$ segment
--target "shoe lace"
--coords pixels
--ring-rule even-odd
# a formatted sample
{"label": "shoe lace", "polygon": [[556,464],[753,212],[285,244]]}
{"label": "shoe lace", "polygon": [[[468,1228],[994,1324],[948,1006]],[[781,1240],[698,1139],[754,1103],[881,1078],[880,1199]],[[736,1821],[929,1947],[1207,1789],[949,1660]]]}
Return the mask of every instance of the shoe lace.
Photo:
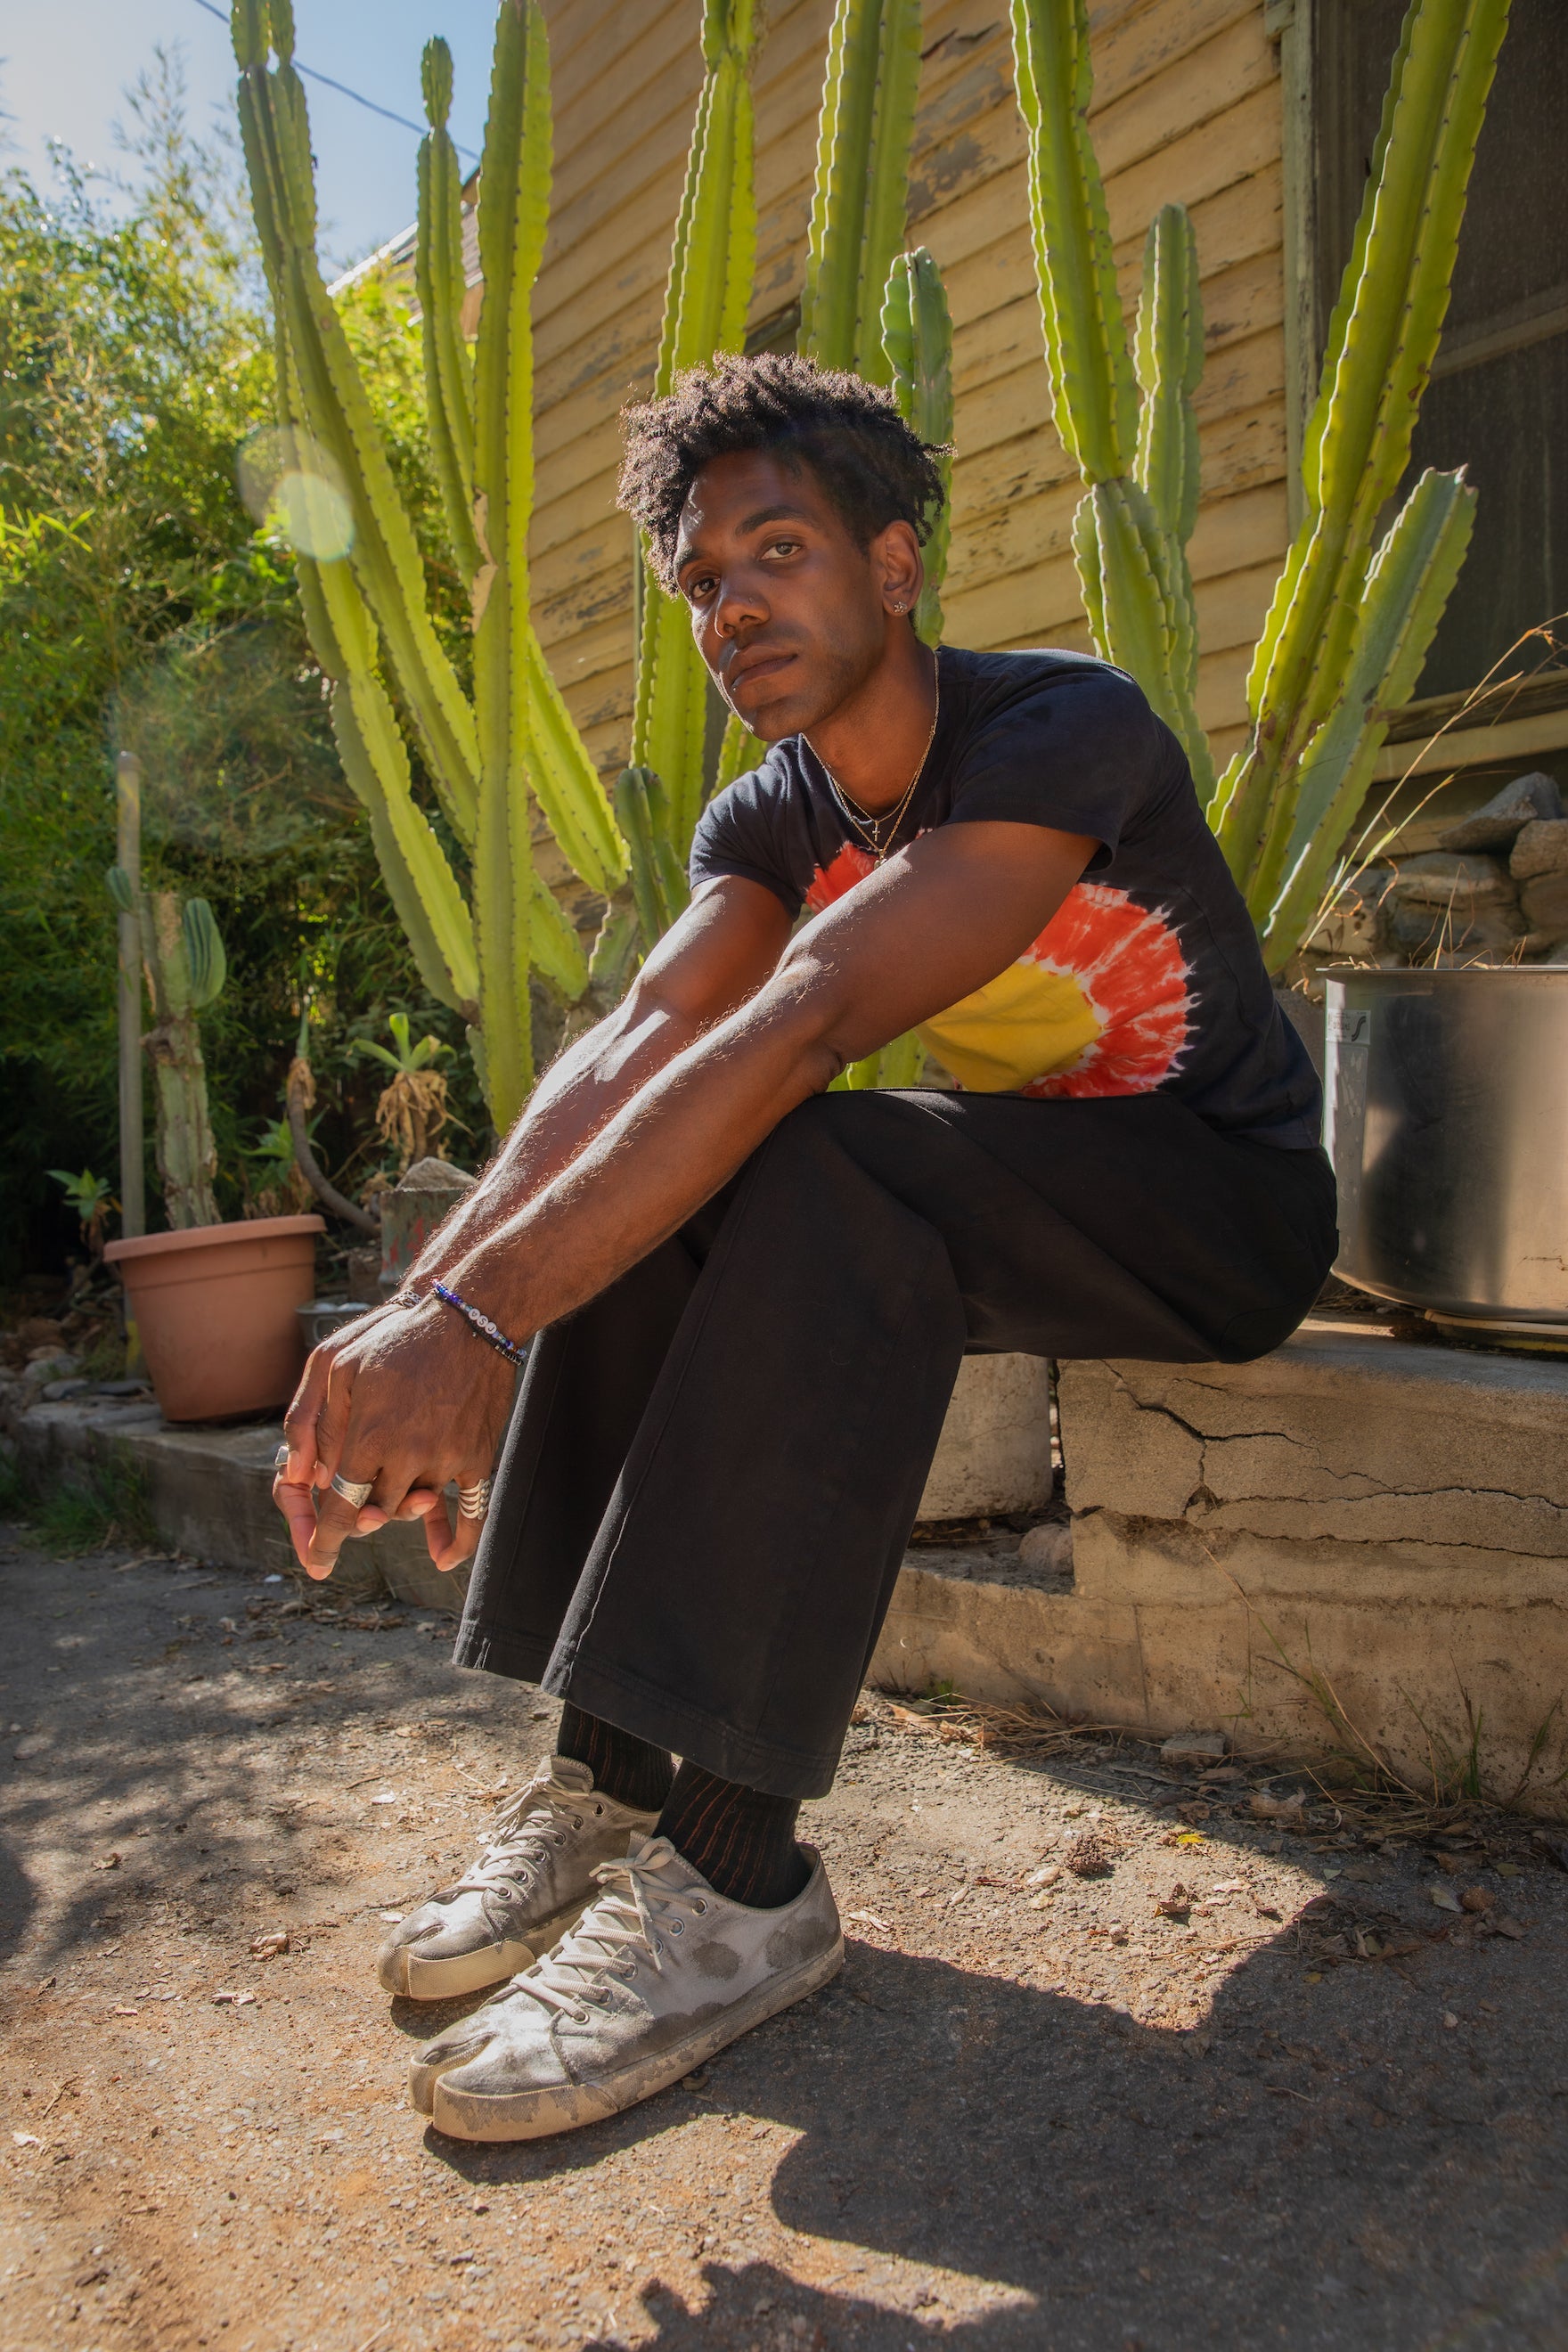
{"label": "shoe lace", "polygon": [[454,1895],[468,1892],[523,1895],[531,1874],[547,1860],[550,1846],[563,1846],[567,1831],[583,1827],[584,1807],[596,1802],[590,1793],[563,1785],[550,1773],[541,1773],[499,1810],[491,1821],[480,1854],[447,1891]]}
{"label": "shoe lace", "polygon": [[637,1854],[600,1864],[593,1874],[604,1889],[571,1932],[553,1950],[513,1979],[507,1992],[528,1997],[585,2022],[584,2001],[603,2005],[609,1998],[608,1978],[629,1981],[643,1960],[658,1974],[666,1965],[667,1948],[658,1931],[677,1937],[684,1933],[684,1914],[703,1914],[709,1906],[707,1898],[693,1887],[670,1885],[662,1876],[679,1858],[668,1839],[652,1839]]}

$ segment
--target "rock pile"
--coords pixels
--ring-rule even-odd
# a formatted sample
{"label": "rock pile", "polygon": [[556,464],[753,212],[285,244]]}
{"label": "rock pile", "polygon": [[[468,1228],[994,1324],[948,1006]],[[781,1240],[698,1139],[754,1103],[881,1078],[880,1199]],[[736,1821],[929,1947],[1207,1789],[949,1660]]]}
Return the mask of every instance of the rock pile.
{"label": "rock pile", "polygon": [[1511,780],[1481,807],[1446,830],[1436,850],[1366,867],[1348,884],[1309,944],[1314,957],[1442,965],[1477,961],[1534,961],[1568,957],[1568,817],[1555,780],[1540,772]]}

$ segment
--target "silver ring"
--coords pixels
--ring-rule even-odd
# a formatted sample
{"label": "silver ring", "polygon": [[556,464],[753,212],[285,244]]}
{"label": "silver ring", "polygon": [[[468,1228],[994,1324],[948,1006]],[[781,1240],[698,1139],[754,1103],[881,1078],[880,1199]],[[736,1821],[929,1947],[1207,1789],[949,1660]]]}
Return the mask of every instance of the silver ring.
{"label": "silver ring", "polygon": [[493,1481],[486,1475],[468,1486],[458,1488],[459,1516],[475,1520],[484,1517],[488,1510]]}
{"label": "silver ring", "polygon": [[374,1483],[374,1479],[362,1482],[347,1480],[336,1473],[330,1481],[330,1489],[356,1510],[363,1507],[369,1498]]}
{"label": "silver ring", "polygon": [[289,1448],[287,1443],[279,1444],[274,1456],[274,1470],[279,1470],[287,1466],[289,1454]]}

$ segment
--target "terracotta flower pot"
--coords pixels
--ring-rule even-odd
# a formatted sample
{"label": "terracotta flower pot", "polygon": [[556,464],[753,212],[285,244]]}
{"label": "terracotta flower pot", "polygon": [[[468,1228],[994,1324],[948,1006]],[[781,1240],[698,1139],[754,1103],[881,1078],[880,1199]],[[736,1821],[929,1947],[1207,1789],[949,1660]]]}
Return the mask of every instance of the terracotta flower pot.
{"label": "terracotta flower pot", "polygon": [[321,1215],[304,1214],[233,1223],[112,1242],[104,1250],[124,1284],[158,1402],[171,1422],[216,1421],[283,1407],[293,1392],[306,1353],[298,1309],[315,1293],[314,1236],[325,1229]]}

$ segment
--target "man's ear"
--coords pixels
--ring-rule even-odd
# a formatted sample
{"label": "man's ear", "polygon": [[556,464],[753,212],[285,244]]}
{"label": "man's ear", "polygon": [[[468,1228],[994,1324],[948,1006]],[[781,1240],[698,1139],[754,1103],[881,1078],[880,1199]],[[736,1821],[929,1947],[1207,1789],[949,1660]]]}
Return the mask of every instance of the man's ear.
{"label": "man's ear", "polygon": [[871,540],[868,551],[874,579],[878,582],[885,611],[911,614],[924,585],[923,558],[916,533],[908,522],[898,519]]}

